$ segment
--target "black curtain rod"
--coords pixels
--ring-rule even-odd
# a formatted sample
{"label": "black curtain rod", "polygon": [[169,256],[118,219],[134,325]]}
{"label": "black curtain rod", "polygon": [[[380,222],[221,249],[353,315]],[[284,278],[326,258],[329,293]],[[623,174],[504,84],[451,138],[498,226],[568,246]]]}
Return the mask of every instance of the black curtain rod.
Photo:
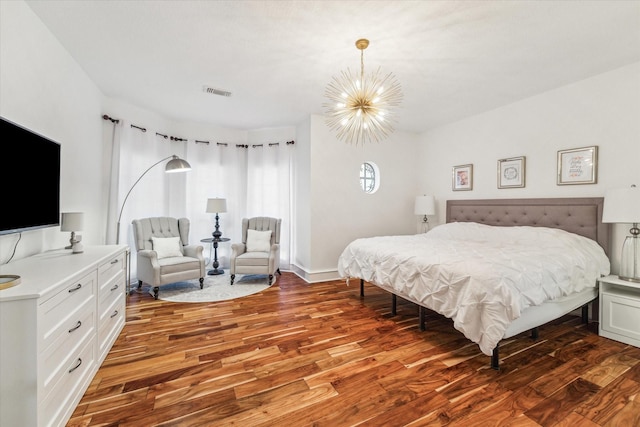
{"label": "black curtain rod", "polygon": [[111,122],[117,124],[121,120],[112,118],[106,114],[102,116],[103,120],[110,120]]}
{"label": "black curtain rod", "polygon": [[[183,141],[188,142],[188,139],[177,137],[167,135],[156,132],[156,136],[161,136],[165,139],[169,139],[173,141]],[[119,123],[121,119],[115,119],[105,114],[101,117],[105,120],[109,120],[113,123]],[[138,129],[143,132],[147,132],[146,128],[138,126],[131,124],[130,127]],[[248,144],[236,144],[236,148],[247,148],[250,146]],[[199,140],[195,140],[195,143],[203,143],[209,145],[210,143],[209,141]],[[281,143],[268,143],[268,147],[277,146]],[[250,145],[254,148],[261,147],[264,145],[262,144],[254,144]],[[223,143],[217,142],[216,145],[219,146],[228,146],[228,143]],[[286,145],[291,145],[295,144],[295,141],[291,140],[286,142]]]}

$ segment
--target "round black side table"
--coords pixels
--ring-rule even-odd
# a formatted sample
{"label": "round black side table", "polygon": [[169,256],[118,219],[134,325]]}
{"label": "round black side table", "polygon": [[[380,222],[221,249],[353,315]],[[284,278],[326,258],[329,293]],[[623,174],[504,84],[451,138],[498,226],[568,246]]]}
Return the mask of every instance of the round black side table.
{"label": "round black side table", "polygon": [[219,242],[225,242],[230,241],[230,238],[221,238],[216,239],[212,238],[201,239],[201,242],[206,243],[211,243],[213,248],[214,256],[212,265],[213,269],[208,271],[207,275],[217,275],[224,274],[224,269],[218,269],[219,264],[217,256],[217,250]]}

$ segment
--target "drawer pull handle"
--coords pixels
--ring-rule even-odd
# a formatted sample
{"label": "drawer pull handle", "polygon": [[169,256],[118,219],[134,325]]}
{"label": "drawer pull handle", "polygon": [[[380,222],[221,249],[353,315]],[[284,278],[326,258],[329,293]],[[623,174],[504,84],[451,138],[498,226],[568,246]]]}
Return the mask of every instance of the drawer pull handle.
{"label": "drawer pull handle", "polygon": [[111,265],[115,264],[119,262],[118,259],[114,259],[111,263]]}
{"label": "drawer pull handle", "polygon": [[117,284],[115,285],[113,285],[115,286],[111,288],[110,291],[114,291],[114,290],[118,289],[119,285]]}
{"label": "drawer pull handle", "polygon": [[78,358],[76,365],[69,369],[68,373],[72,373],[74,371],[79,368],[82,363],[82,359],[80,358]]}
{"label": "drawer pull handle", "polygon": [[113,311],[115,312],[109,317],[112,318],[113,318],[118,315],[118,310]]}
{"label": "drawer pull handle", "polygon": [[68,292],[71,293],[76,291],[80,289],[81,289],[82,285],[83,284],[78,284],[75,288],[69,289]]}
{"label": "drawer pull handle", "polygon": [[78,321],[76,325],[72,328],[67,331],[70,333],[71,333],[81,327],[82,324],[81,321]]}

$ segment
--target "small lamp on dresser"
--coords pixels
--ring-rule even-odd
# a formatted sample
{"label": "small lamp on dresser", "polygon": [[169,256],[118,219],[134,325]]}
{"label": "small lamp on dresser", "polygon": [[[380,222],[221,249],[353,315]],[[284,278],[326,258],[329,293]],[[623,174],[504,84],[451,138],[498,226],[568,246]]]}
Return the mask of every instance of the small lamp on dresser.
{"label": "small lamp on dresser", "polygon": [[415,198],[414,215],[423,215],[423,219],[421,225],[421,232],[426,233],[429,229],[428,219],[428,215],[435,215],[435,202],[433,196],[424,195],[422,196],[418,196]]}
{"label": "small lamp on dresser", "polygon": [[70,245],[64,248],[66,249],[72,249],[72,253],[83,253],[83,247],[81,241],[81,236],[76,236],[76,232],[84,230],[84,213],[80,212],[67,212],[62,214],[61,227],[61,231],[71,232]]}
{"label": "small lamp on dresser", "polygon": [[637,227],[640,222],[640,189],[634,185],[630,187],[607,190],[604,200],[603,215],[603,222],[608,223],[616,223],[633,224],[629,231],[630,235],[626,236],[622,247],[618,277],[623,280],[640,283],[640,263],[639,259],[640,253],[640,229]]}

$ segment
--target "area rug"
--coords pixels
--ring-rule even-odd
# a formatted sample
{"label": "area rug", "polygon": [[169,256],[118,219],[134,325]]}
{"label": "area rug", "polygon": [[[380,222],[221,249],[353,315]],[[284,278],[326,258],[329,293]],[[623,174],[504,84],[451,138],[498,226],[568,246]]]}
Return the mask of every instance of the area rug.
{"label": "area rug", "polygon": [[[257,293],[269,288],[267,275],[243,275],[237,274],[235,278],[234,285],[230,285],[230,277],[227,271],[222,275],[212,276],[206,275],[204,282],[204,288],[200,289],[199,280],[194,280],[179,282],[162,286],[160,288],[158,299],[165,301],[178,302],[211,302],[235,299]],[[273,277],[272,286],[276,281],[276,276]]]}

